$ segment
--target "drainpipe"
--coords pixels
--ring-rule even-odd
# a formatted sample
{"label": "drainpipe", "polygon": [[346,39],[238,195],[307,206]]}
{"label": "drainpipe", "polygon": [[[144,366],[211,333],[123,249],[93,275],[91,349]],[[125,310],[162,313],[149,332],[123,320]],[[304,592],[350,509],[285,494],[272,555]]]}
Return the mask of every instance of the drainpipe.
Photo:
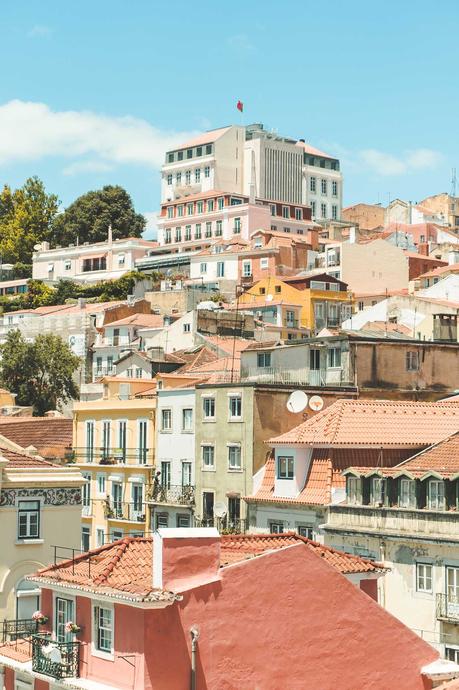
{"label": "drainpipe", "polygon": [[196,690],[196,661],[197,643],[199,636],[199,628],[195,625],[190,628],[191,642],[191,669],[190,686],[190,690]]}

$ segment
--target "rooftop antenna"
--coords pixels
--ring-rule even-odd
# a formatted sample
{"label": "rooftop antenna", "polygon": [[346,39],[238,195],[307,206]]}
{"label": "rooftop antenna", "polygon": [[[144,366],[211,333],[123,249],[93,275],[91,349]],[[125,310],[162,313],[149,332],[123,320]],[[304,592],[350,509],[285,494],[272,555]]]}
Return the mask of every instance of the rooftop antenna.
{"label": "rooftop antenna", "polygon": [[452,168],[451,187],[451,194],[449,194],[453,197],[456,197],[456,184],[457,180],[456,179],[456,168]]}

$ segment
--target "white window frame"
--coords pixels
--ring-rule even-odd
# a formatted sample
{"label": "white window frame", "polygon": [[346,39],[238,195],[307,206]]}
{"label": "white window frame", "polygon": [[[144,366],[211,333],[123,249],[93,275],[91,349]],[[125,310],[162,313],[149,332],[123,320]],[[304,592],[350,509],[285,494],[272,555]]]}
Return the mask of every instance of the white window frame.
{"label": "white window frame", "polygon": [[[168,433],[172,432],[172,426],[173,422],[172,417],[172,408],[161,408],[161,429],[160,429],[162,433]],[[165,414],[163,414],[167,412],[169,413],[169,425],[167,426],[164,425],[165,418]]]}
{"label": "white window frame", "polygon": [[[114,647],[115,625],[115,609],[113,604],[105,602],[93,601],[91,609],[92,631],[91,648],[91,652],[93,656],[108,660],[114,660]],[[111,644],[110,651],[103,650],[98,648],[98,640],[99,618],[96,623],[96,609],[103,609],[110,610],[111,614]]]}
{"label": "white window frame", "polygon": [[[203,421],[215,421],[216,404],[216,400],[214,396],[204,396],[202,397],[203,411]],[[209,415],[207,413],[206,409],[206,405],[208,401],[213,401],[213,414]]]}
{"label": "white window frame", "polygon": [[[446,507],[445,483],[443,480],[430,479],[428,482],[427,492],[428,494],[428,510],[435,510],[444,511]],[[432,492],[432,488],[434,485],[437,487],[435,493],[435,500],[433,500]],[[438,489],[440,485],[442,490],[439,493]],[[441,497],[441,504],[439,499],[440,499]],[[440,497],[440,493],[442,496]]]}
{"label": "white window frame", "polygon": [[252,262],[249,258],[249,260],[243,260],[242,265],[242,273],[243,277],[251,277],[252,275]]}
{"label": "white window frame", "polygon": [[266,257],[260,259],[260,268],[261,270],[265,270],[269,268],[269,259]]}
{"label": "white window frame", "polygon": [[[239,421],[242,417],[242,395],[239,393],[228,394],[228,412],[230,421],[238,420]],[[239,407],[239,414],[233,414],[232,405],[233,407],[233,401],[237,402],[236,403],[236,407]]]}
{"label": "white window frame", "polygon": [[[399,497],[399,507],[411,509],[416,508],[416,484],[415,480],[407,478],[400,478]],[[407,491],[403,491],[403,487],[407,487],[409,489]]]}
{"label": "white window frame", "polygon": [[[233,472],[242,472],[242,449],[240,443],[227,443],[227,455],[228,471]],[[239,460],[238,464],[231,464],[231,455],[234,450],[239,450]]]}
{"label": "white window frame", "polygon": [[[416,592],[426,594],[433,594],[433,566],[431,563],[421,562],[416,562]],[[430,582],[430,586],[425,586]]]}
{"label": "white window frame", "polygon": [[[294,479],[295,471],[295,459],[293,455],[280,455],[276,457],[276,479],[283,481],[291,481]],[[285,476],[281,476],[281,461],[286,461],[285,466]]]}
{"label": "white window frame", "polygon": [[[181,422],[181,429],[182,433],[192,433],[194,429],[194,409],[191,407],[183,407],[182,409]],[[188,428],[185,424],[185,412],[191,412],[191,423],[189,427]]]}
{"label": "white window frame", "polygon": [[[201,446],[201,455],[202,471],[215,471],[215,445],[212,443],[207,443],[203,442]],[[210,448],[212,449],[212,464],[205,464],[205,449]]]}
{"label": "white window frame", "polygon": [[[107,488],[107,477],[106,473],[97,473],[96,478],[96,495],[100,497],[104,497],[105,499]],[[100,480],[103,480],[103,489],[101,492],[100,487]]]}

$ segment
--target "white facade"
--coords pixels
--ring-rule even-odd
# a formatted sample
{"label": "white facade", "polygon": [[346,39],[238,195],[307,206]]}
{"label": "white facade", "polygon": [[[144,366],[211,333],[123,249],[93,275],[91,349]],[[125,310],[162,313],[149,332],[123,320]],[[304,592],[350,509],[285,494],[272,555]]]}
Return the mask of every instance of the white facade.
{"label": "white facade", "polygon": [[194,310],[189,312],[180,318],[167,325],[160,331],[152,331],[152,329],[139,329],[139,336],[143,338],[144,348],[147,351],[152,348],[162,348],[165,353],[169,354],[179,350],[192,348],[195,344],[196,320],[196,311]]}
{"label": "white facade", "polygon": [[119,278],[127,272],[135,270],[135,260],[144,256],[148,250],[157,246],[157,242],[151,242],[138,238],[128,238],[120,240],[111,241],[109,236],[106,242],[100,242],[92,244],[87,243],[74,246],[50,248],[48,242],[43,242],[40,249],[34,252],[32,256],[33,265],[32,270],[33,278],[51,283],[56,282],[61,279],[69,279],[84,282],[96,282],[102,280]]}
{"label": "white facade", "polygon": [[[158,389],[157,396],[157,420],[156,467],[161,473],[161,482],[170,487],[171,491],[179,496],[182,491],[186,494],[187,490],[194,490],[195,482],[195,389]],[[169,527],[176,527],[185,526],[187,516],[191,527],[190,506],[168,505],[160,508],[162,512],[167,514]]]}
{"label": "white facade", "polygon": [[217,282],[222,279],[234,281],[238,281],[238,253],[234,253],[217,252],[218,248],[222,245],[213,245],[212,252],[194,255],[190,261],[190,279],[198,281],[201,280],[205,283],[212,282]]}

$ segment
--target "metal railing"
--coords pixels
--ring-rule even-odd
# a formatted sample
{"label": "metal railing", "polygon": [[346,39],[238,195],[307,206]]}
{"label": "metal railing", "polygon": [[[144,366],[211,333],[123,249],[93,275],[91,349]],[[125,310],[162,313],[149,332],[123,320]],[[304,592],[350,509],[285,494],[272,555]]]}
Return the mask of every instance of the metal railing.
{"label": "metal railing", "polygon": [[223,517],[225,518],[211,517],[195,518],[194,521],[196,527],[216,527],[220,533],[235,534],[246,533],[248,526],[248,522],[246,518],[232,518],[228,516]]}
{"label": "metal railing", "polygon": [[39,673],[58,679],[79,677],[80,645],[79,641],[71,642],[57,642],[53,641],[50,634],[32,635],[32,671]]}
{"label": "metal railing", "polygon": [[436,615],[437,619],[444,620],[454,623],[459,624],[459,597],[457,596],[442,594],[441,593],[436,595]]}
{"label": "metal railing", "polygon": [[111,449],[97,448],[84,448],[78,447],[73,450],[74,457],[76,462],[91,463],[105,465],[124,464],[134,460],[134,464],[149,465],[154,465],[154,452],[147,448],[143,449],[129,448],[124,449],[116,448]]}
{"label": "metal railing", "polygon": [[116,369],[113,365],[112,367],[98,367],[94,368],[94,377],[97,378],[104,376],[116,375]]}
{"label": "metal railing", "polygon": [[14,620],[3,620],[2,625],[2,639],[3,643],[28,637],[38,632],[38,622],[32,619],[16,619]]}
{"label": "metal railing", "polygon": [[299,327],[299,323],[298,319],[294,319],[286,318],[284,321],[284,327],[289,328],[293,328],[297,329]]}
{"label": "metal railing", "polygon": [[146,522],[146,504],[138,502],[120,502],[104,500],[104,514],[107,519],[122,520],[137,522]]}
{"label": "metal railing", "polygon": [[307,369],[293,369],[295,370],[282,369],[274,367],[244,367],[241,371],[241,380],[248,380],[267,383],[280,383],[306,385],[309,383],[309,373]]}
{"label": "metal railing", "polygon": [[157,484],[159,485],[154,485],[148,497],[149,503],[165,503],[183,505],[194,505],[195,501],[195,487],[191,485],[167,485]]}

